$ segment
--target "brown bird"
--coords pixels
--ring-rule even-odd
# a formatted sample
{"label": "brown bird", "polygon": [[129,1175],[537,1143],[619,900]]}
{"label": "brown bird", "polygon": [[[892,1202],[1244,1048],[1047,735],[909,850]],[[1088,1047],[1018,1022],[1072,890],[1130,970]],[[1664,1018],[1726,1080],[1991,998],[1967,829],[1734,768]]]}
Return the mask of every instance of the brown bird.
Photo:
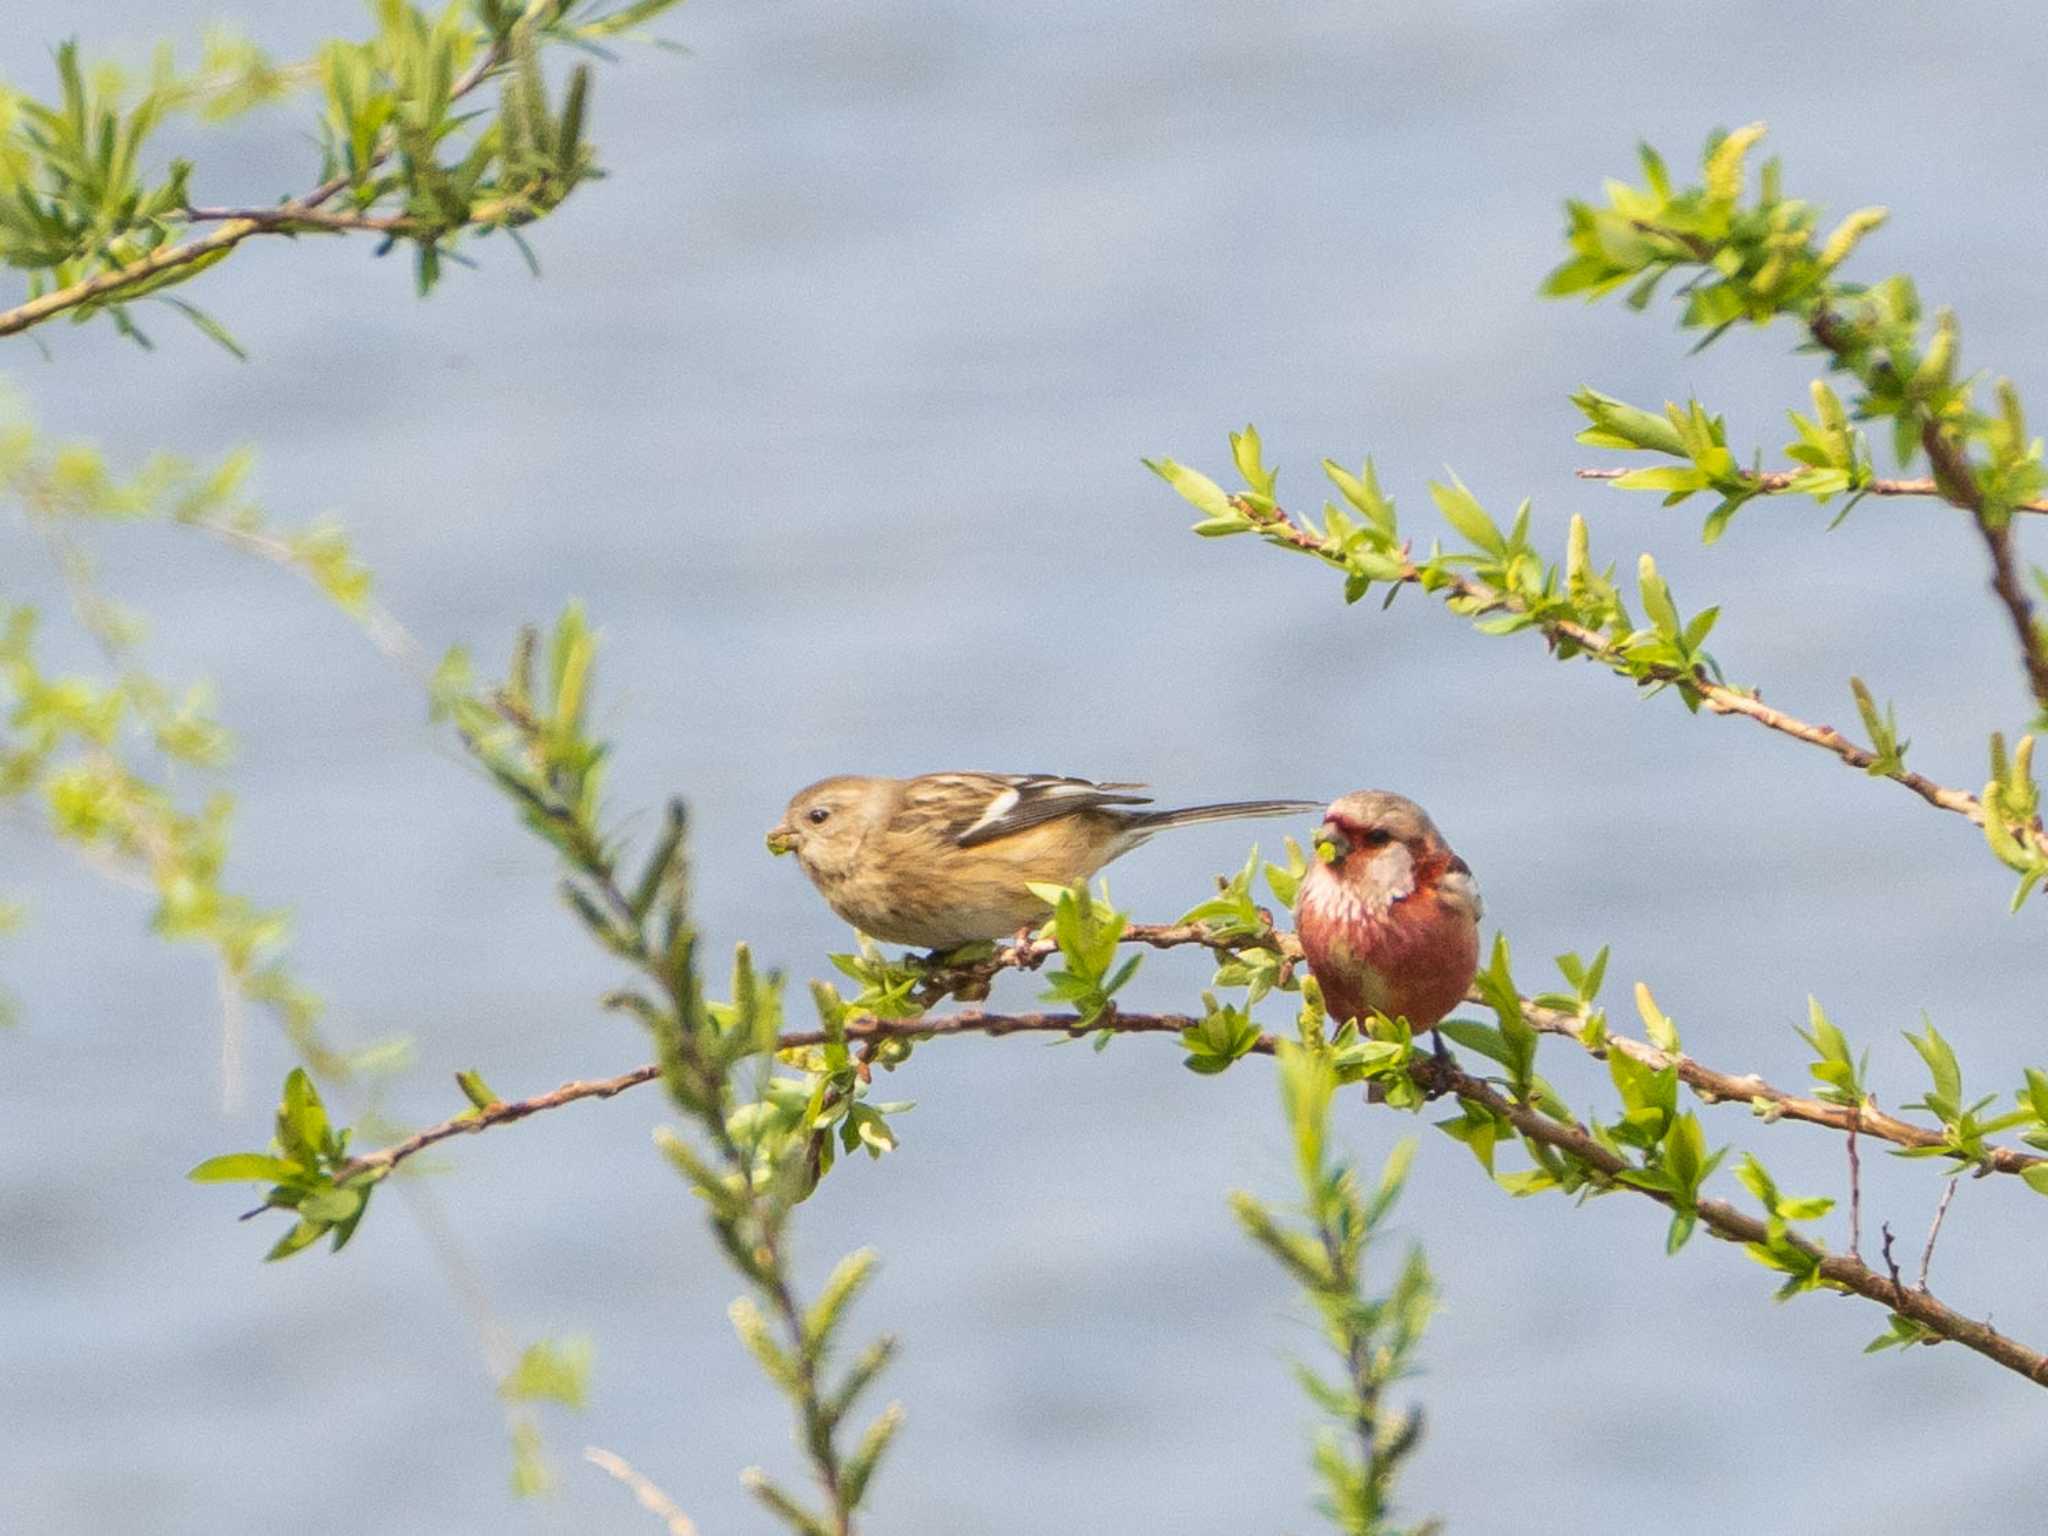
{"label": "brown bird", "polygon": [[936,950],[1004,936],[1045,919],[1046,905],[1027,888],[1034,883],[1072,886],[1164,829],[1230,819],[1300,814],[1317,809],[1315,801],[1283,800],[1235,802],[1164,811],[1130,810],[1151,803],[1136,783],[1099,783],[1057,776],[952,772],[902,779],[836,775],[798,791],[766,839],[771,853],[791,853],[837,915],[873,938]]}
{"label": "brown bird", "polygon": [[1477,968],[1482,905],[1478,886],[1467,863],[1453,852],[1421,806],[1384,791],[1358,791],[1331,803],[1314,838],[1317,862],[1304,878],[1296,902],[1296,932],[1333,1020],[1362,1018],[1374,1010],[1405,1019],[1418,1031],[1435,1026],[1461,1002]]}

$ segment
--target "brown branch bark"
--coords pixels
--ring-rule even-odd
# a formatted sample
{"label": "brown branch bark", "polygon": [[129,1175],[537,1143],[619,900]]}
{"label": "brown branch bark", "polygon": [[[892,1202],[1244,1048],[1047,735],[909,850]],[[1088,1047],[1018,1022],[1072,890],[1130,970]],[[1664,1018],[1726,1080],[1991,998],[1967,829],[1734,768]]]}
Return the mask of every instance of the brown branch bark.
{"label": "brown branch bark", "polygon": [[[1721,683],[1700,666],[1689,671],[1660,666],[1645,673],[1645,680],[1686,686],[1696,693],[1710,713],[1746,717],[1766,728],[1829,752],[1851,767],[1868,771],[1877,761],[1876,755],[1829,725],[1812,723],[1765,704],[1756,694]],[[1903,770],[1883,775],[1937,808],[1959,815],[1981,827],[1986,817],[1981,801],[1971,793],[1941,784],[1913,770]],[[1281,508],[1264,513],[1241,501],[1237,504],[1269,539],[1333,560],[1327,540],[1298,524]],[[1535,626],[1553,642],[1569,640],[1584,653],[1611,666],[1622,667],[1624,659],[1610,637],[1570,620],[1544,617]],[[1462,611],[1469,617],[1495,611],[1526,612],[1518,600],[1470,577],[1456,576],[1437,582],[1437,591],[1453,593],[1471,605]],[[2048,853],[2048,837],[2038,816],[2014,832]],[[1422,585],[1421,568],[1405,561],[1398,582]]]}
{"label": "brown branch bark", "polygon": [[[1993,572],[1991,586],[2015,629],[2030,690],[2040,707],[2048,712],[2048,637],[2035,620],[2031,601],[2021,577],[2011,527],[2003,520],[1996,522],[1986,515],[1981,491],[1963,445],[1945,431],[1940,421],[1929,415],[1922,424],[1921,443],[1935,472],[1934,480],[1945,500],[1970,513],[1991,558]],[[1826,346],[1827,327],[1815,324],[1812,334]]]}
{"label": "brown branch bark", "polygon": [[[1856,1110],[1787,1092],[1754,1074],[1731,1074],[1623,1034],[1608,1032],[1598,1046],[1585,1046],[1577,1018],[1522,999],[1524,1017],[1540,1032],[1567,1038],[1599,1058],[1616,1049],[1656,1071],[1671,1068],[1703,1101],[1765,1105],[1773,1116],[1836,1130],[1852,1128],[1903,1148],[1943,1146],[1943,1133],[1884,1113],[1868,1103]],[[570,1081],[546,1093],[466,1112],[350,1162],[340,1177],[393,1167],[430,1146],[586,1099],[611,1097],[659,1077],[659,1067],[650,1063],[612,1077]],[[850,1020],[846,1037],[857,1043],[971,1033],[995,1036],[1020,1032],[1071,1032],[1070,1015],[1045,1013],[1007,1014],[966,1010],[908,1020]],[[1268,947],[1291,962],[1301,959],[1299,940],[1279,931],[1217,937],[1197,924],[1131,924],[1124,941],[1160,949],[1196,946],[1220,953]],[[1002,946],[985,961],[935,972],[918,996],[928,1008],[960,989],[981,985],[1005,970],[1035,970],[1058,951],[1054,940],[1038,938]],[[1179,1031],[1200,1022],[1189,1015],[1119,1015],[1103,1026],[1128,1033]],[[2014,1175],[2048,1162],[2048,1156],[2002,1147],[1988,1150],[1983,1168]],[[779,1049],[823,1044],[823,1030],[784,1033]],[[1483,1006],[1486,1000],[1474,989],[1467,998]],[[1259,1050],[1270,1053],[1271,1037],[1263,1037]]]}
{"label": "brown branch bark", "polygon": [[[1876,478],[1857,488],[1864,493],[1881,497],[1937,497],[1941,494],[1932,478]],[[1766,494],[1788,491],[1799,472],[1784,470],[1744,472],[1743,478],[1746,483]],[[1575,470],[1576,478],[1592,481],[1610,481],[1619,479],[1632,471],[1618,467],[1588,467]],[[2048,500],[2035,500],[2016,504],[2014,511],[2036,514],[2048,514]]]}
{"label": "brown branch bark", "polygon": [[420,226],[418,221],[401,214],[376,214],[347,210],[329,210],[316,205],[288,202],[284,204],[237,208],[189,206],[182,211],[186,220],[196,223],[245,222],[259,227],[257,232],[292,233],[308,230],[352,232],[404,233]]}
{"label": "brown branch bark", "polygon": [[2043,710],[2048,712],[2048,634],[2037,619],[2020,570],[2013,532],[2009,526],[1994,527],[1980,518],[1978,526],[1993,562],[1992,589],[2007,612],[2020,641],[2022,658],[2030,689]]}
{"label": "brown branch bark", "polygon": [[[1831,1129],[1872,1136],[1905,1148],[1928,1148],[1947,1145],[1942,1132],[1888,1115],[1869,1103],[1853,1108],[1789,1093],[1752,1074],[1732,1074],[1716,1070],[1682,1053],[1668,1053],[1647,1042],[1624,1035],[1608,1034],[1600,1047],[1586,1047],[1596,1057],[1615,1049],[1654,1070],[1674,1069],[1681,1080],[1707,1103],[1727,1101],[1765,1106],[1774,1118],[1795,1120]],[[1987,1149],[1983,1169],[2013,1175],[2048,1163],[2048,1156],[2003,1147]],[[1537,1030],[1580,1041],[1578,1020],[1524,1000],[1524,1015]],[[1471,1001],[1485,1001],[1474,991]]]}
{"label": "brown branch bark", "polygon": [[[100,300],[113,299],[167,274],[226,253],[252,235],[284,233],[314,225],[338,229],[391,229],[373,216],[322,213],[322,206],[351,184],[350,178],[337,175],[295,198],[268,209],[187,210],[189,216],[225,218],[218,228],[191,239],[164,246],[133,263],[92,276],[0,312],[0,336],[17,334],[57,315]],[[481,85],[507,58],[503,43],[493,42],[451,87],[450,99],[460,99]],[[370,167],[382,164],[394,150],[394,141],[388,140],[371,158]],[[538,0],[528,7],[529,18],[546,10],[554,0]]]}
{"label": "brown branch bark", "polygon": [[[1990,1324],[1959,1314],[1923,1288],[1905,1289],[1893,1276],[1879,1275],[1853,1255],[1833,1255],[1795,1231],[1787,1237],[1804,1252],[1820,1259],[1820,1274],[1834,1285],[1874,1301],[2040,1385],[2048,1387],[2048,1356],[1997,1332]],[[1670,1195],[1619,1182],[1618,1176],[1631,1166],[1581,1128],[1555,1120],[1530,1107],[1513,1102],[1488,1085],[1434,1061],[1420,1061],[1412,1068],[1418,1080],[1478,1103],[1501,1115],[1529,1138],[1569,1153],[1615,1182],[1613,1188],[1634,1191],[1671,1208],[1675,1203]],[[1720,1200],[1700,1200],[1696,1207],[1700,1222],[1718,1238],[1747,1245],[1765,1243],[1770,1236],[1766,1223]]]}
{"label": "brown branch bark", "polygon": [[[2041,1385],[2048,1385],[2048,1357],[1954,1310],[1921,1287],[1909,1290],[1869,1269],[1854,1255],[1834,1255],[1795,1232],[1789,1239],[1820,1262],[1820,1274],[1837,1287],[1869,1298]],[[1632,1165],[1581,1128],[1513,1100],[1445,1060],[1418,1057],[1409,1068],[1417,1082],[1434,1093],[1449,1093],[1487,1108],[1531,1139],[1572,1155],[1611,1186],[1673,1206],[1673,1197],[1620,1181]],[[895,1020],[853,1020],[847,1024],[846,1037],[853,1040],[1047,1032],[1081,1036],[1101,1028],[1120,1033],[1179,1033],[1200,1021],[1185,1015],[1116,1014],[1090,1022],[1072,1013],[1000,1014],[969,1010],[951,1014]],[[650,1064],[612,1078],[570,1083],[533,1099],[504,1102],[441,1124],[348,1164],[343,1177],[391,1167],[428,1146],[584,1098],[609,1097],[659,1076],[659,1069]],[[1740,1244],[1764,1244],[1770,1236],[1765,1223],[1720,1200],[1701,1200],[1696,1207],[1700,1222],[1717,1237]],[[828,1038],[823,1030],[787,1032],[778,1039],[779,1050],[821,1044]],[[1262,1034],[1255,1052],[1272,1055],[1278,1043],[1274,1036]]]}

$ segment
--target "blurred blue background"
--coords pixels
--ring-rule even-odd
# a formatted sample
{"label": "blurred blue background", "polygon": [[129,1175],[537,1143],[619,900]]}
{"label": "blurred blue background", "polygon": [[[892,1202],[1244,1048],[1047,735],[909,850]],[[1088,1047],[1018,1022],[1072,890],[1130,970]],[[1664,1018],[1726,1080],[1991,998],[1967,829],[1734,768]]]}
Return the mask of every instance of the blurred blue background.
{"label": "blurred blue background", "polygon": [[[2009,882],[1968,826],[1789,742],[1473,632],[1424,600],[1347,610],[1326,572],[1247,542],[1206,544],[1141,453],[1224,468],[1226,429],[1255,419],[1294,501],[1317,500],[1317,460],[1373,454],[1415,528],[1446,462],[1499,512],[1529,494],[1548,540],[1582,509],[1606,558],[1656,548],[1684,606],[1727,602],[1715,649],[1732,675],[1810,717],[1851,721],[1850,672],[1897,701],[1916,764],[1949,783],[1980,782],[1984,734],[2025,719],[2013,650],[1968,529],[1936,505],[1868,503],[1834,534],[1810,505],[1756,506],[1703,551],[1697,514],[1573,481],[1578,385],[1649,403],[1699,394],[1770,460],[1814,370],[1782,328],[1689,356],[1671,315],[1537,302],[1566,196],[1630,171],[1639,135],[1687,165],[1710,127],[1767,118],[1791,186],[1834,209],[1891,205],[1858,271],[1906,269],[1963,316],[1967,362],[2010,372],[2044,411],[2040,77],[2048,23],[2036,5],[1460,3],[699,3],[662,25],[689,56],[638,51],[599,76],[594,131],[612,175],[538,230],[539,283],[496,241],[427,302],[364,242],[257,242],[190,289],[252,348],[242,365],[163,315],[149,356],[99,326],[8,343],[3,365],[54,434],[92,436],[111,453],[261,451],[260,496],[281,521],[334,513],[421,636],[499,656],[516,625],[580,595],[605,633],[600,720],[620,743],[610,805],[644,828],[667,792],[689,796],[712,952],[744,936],[801,983],[847,935],[761,837],[791,789],[827,772],[987,767],[1148,779],[1168,801],[1393,787],[1422,798],[1478,871],[1530,987],[1559,950],[1615,945],[1611,1003],[1647,978],[1702,1060],[1796,1084],[1809,990],[1871,1055],[1889,1104],[1923,1081],[1900,1032],[1930,1014],[1987,1092],[2044,1058],[2042,913],[2005,916]],[[515,1502],[503,1424],[459,1289],[402,1202],[387,1198],[350,1251],[266,1268],[232,1191],[184,1184],[190,1163],[263,1140],[286,1049],[259,1028],[241,1109],[219,1109],[216,997],[205,961],[147,936],[144,904],[8,822],[0,864],[35,916],[4,957],[25,1021],[0,1043],[0,1527],[17,1531],[645,1531],[652,1522],[576,1452],[590,1441],[627,1456],[716,1536],[769,1528],[735,1478],[751,1462],[801,1477],[784,1415],[723,1318],[736,1284],[648,1137],[665,1105],[646,1091],[450,1146],[430,1189],[505,1334],[596,1339],[591,1405],[544,1421],[561,1491]],[[1164,1041],[1089,1052],[1012,1039],[923,1050],[886,1092],[919,1100],[892,1160],[848,1167],[802,1213],[805,1274],[863,1242],[886,1258],[858,1324],[905,1335],[887,1388],[910,1412],[869,1523],[902,1534],[1308,1530],[1305,1408],[1287,1363],[1320,1347],[1277,1270],[1236,1233],[1223,1194],[1291,1187],[1269,1071],[1195,1078]],[[1662,1217],[1632,1201],[1508,1200],[1427,1122],[1402,1232],[1426,1245],[1446,1297],[1414,1388],[1431,1420],[1402,1496],[1460,1531],[2031,1531],[2048,1519],[2038,1392],[1956,1348],[1861,1358],[1882,1311],[1821,1296],[1773,1306],[1769,1276],[1712,1241],[1664,1259]],[[425,724],[418,690],[297,582],[171,529],[109,539],[108,583],[149,610],[163,672],[214,677],[239,738],[236,880],[296,913],[298,960],[346,1040],[411,1033],[419,1061],[387,1108],[417,1122],[451,1112],[457,1067],[521,1094],[642,1060],[638,1031],[593,1006],[611,975],[554,905],[549,860]],[[2048,1336],[2040,1197],[2000,1179],[1961,1187],[1934,1268],[1946,1298],[2037,1344]],[[71,33],[139,59],[152,38],[195,35],[214,4],[15,0],[0,79],[50,90],[49,44]],[[303,105],[190,139],[201,201],[261,201],[309,183]],[[1167,838],[1116,869],[1117,896],[1146,918],[1172,917],[1245,853],[1244,827]],[[1709,1135],[1758,1148],[1790,1189],[1842,1191],[1839,1140],[1706,1108]],[[1941,1185],[1933,1168],[1868,1156],[1865,1232],[1889,1219],[1916,1251]],[[336,3],[241,16],[280,55],[362,20]],[[1130,1002],[1185,1006],[1207,975],[1197,956],[1149,956]],[[18,524],[0,545],[8,595],[61,600]],[[1417,1124],[1358,1108],[1341,1132],[1368,1163]],[[1553,1044],[1555,1080],[1584,1105],[1607,1094],[1600,1070]]]}

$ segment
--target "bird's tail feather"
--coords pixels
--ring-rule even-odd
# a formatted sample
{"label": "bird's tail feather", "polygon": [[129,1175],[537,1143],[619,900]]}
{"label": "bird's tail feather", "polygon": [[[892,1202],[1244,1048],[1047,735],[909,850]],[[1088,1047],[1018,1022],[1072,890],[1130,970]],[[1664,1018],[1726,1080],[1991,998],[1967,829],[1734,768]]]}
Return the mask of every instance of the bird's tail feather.
{"label": "bird's tail feather", "polygon": [[1150,834],[1159,830],[1189,825],[1240,819],[1296,815],[1322,811],[1323,802],[1296,800],[1260,800],[1223,803],[1152,812],[1132,813],[1127,821],[1132,830]]}

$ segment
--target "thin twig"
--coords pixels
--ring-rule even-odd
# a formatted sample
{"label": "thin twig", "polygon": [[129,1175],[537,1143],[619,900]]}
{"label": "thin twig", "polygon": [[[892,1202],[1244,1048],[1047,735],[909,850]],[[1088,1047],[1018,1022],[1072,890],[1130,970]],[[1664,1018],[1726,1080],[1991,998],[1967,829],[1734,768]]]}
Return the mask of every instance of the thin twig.
{"label": "thin twig", "polygon": [[[1568,640],[1584,654],[1648,684],[1683,685],[1713,714],[1744,716],[1765,727],[1831,753],[1849,766],[1867,771],[1878,763],[1877,755],[1828,725],[1815,724],[1764,704],[1756,694],[1722,683],[1704,667],[1641,666],[1628,661],[1613,638],[1575,621],[1545,615],[1533,625],[1554,643]],[[1255,522],[1261,535],[1341,564],[1341,557],[1331,552],[1330,541],[1297,523],[1282,508],[1256,506],[1239,499],[1235,505]],[[1461,599],[1460,613],[1473,618],[1492,612],[1527,612],[1521,600],[1468,576],[1437,573],[1430,578],[1432,589]],[[1982,826],[1986,815],[1977,796],[1945,786],[1915,771],[1902,769],[1882,775],[1933,805]],[[2014,832],[2048,852],[2048,837],[2038,816]],[[1424,572],[1406,559],[1390,583],[1423,585]]]}
{"label": "thin twig", "polygon": [[[1881,1302],[1946,1339],[1950,1339],[2040,1384],[2048,1387],[2048,1357],[1941,1303],[1923,1287],[1910,1293],[1851,1255],[1835,1255],[1794,1231],[1787,1239],[1815,1260],[1821,1277],[1839,1288]],[[1621,1181],[1632,1165],[1578,1125],[1554,1119],[1530,1105],[1516,1102],[1446,1060],[1418,1057],[1408,1068],[1416,1082],[1431,1092],[1448,1092],[1489,1109],[1530,1139],[1572,1154],[1616,1190],[1626,1190],[1673,1207],[1672,1195]],[[846,1023],[845,1039],[922,1038],[964,1034],[1063,1033],[1077,1038],[1103,1028],[1122,1034],[1155,1033],[1178,1034],[1200,1022],[1190,1016],[1117,1013],[1090,1021],[1072,1013],[997,1014],[969,1009],[955,1014],[892,1020],[858,1019]],[[394,1146],[356,1160],[339,1172],[342,1178],[393,1165],[427,1145],[581,1098],[610,1096],[660,1075],[652,1065],[609,1079],[567,1085],[537,1099],[502,1103],[422,1132]],[[1698,1201],[1697,1219],[1716,1237],[1746,1245],[1767,1243],[1772,1235],[1765,1223],[1720,1200]],[[825,1030],[786,1033],[778,1038],[778,1050],[821,1044],[830,1038]],[[1274,1036],[1262,1035],[1253,1050],[1270,1056],[1278,1047]]]}
{"label": "thin twig", "polygon": [[1853,1110],[1846,1139],[1849,1170],[1850,1192],[1849,1224],[1850,1228],[1850,1253],[1860,1260],[1860,1206],[1861,1202],[1860,1163],[1857,1141],[1860,1116]]}
{"label": "thin twig", "polygon": [[[308,226],[377,228],[376,224],[334,223],[337,216],[320,214],[321,207],[353,183],[350,176],[332,176],[302,195],[267,210],[207,210],[222,215],[226,221],[201,236],[160,248],[127,265],[99,273],[0,312],[0,336],[16,334],[58,314],[91,303],[111,299],[165,275],[228,252],[252,235],[286,233]],[[450,89],[450,101],[462,98],[484,82],[507,59],[504,40],[495,38]],[[366,171],[382,164],[395,150],[395,137],[388,137],[371,156]],[[532,0],[525,15],[528,23],[559,0]]]}
{"label": "thin twig", "polygon": [[[1572,1040],[1597,1058],[1617,1050],[1655,1071],[1672,1070],[1704,1101],[1764,1105],[1773,1116],[1846,1132],[1853,1123],[1862,1132],[1901,1147],[1922,1148],[1946,1145],[1944,1133],[1890,1116],[1866,1104],[1854,1110],[1789,1093],[1753,1074],[1735,1075],[1620,1033],[1605,1033],[1596,1045],[1586,1045],[1579,1019],[1524,998],[1523,1015],[1535,1030]],[[549,1092],[466,1112],[349,1163],[348,1175],[393,1166],[436,1143],[589,1098],[608,1098],[660,1076],[657,1065],[649,1064],[609,1078],[570,1081]],[[852,1020],[847,1037],[859,1043],[949,1033],[1002,1033],[1063,1028],[1054,1014],[1002,1015],[966,1011],[899,1021]],[[1300,945],[1294,935],[1274,932],[1218,937],[1196,924],[1154,925],[1132,924],[1124,941],[1162,949],[1194,945],[1223,953],[1266,947],[1288,959],[1300,959]],[[1034,970],[1058,950],[1050,938],[1005,945],[985,960],[936,972],[918,996],[925,1007],[944,1000],[949,984],[972,987],[1005,970]],[[2019,1174],[2048,1162],[2048,1156],[2000,1146],[1986,1149],[1981,1166],[1998,1173]],[[823,1043],[822,1031],[783,1036],[783,1047]],[[1169,1025],[1132,1025],[1120,1021],[1142,1016],[1119,1016],[1118,1027],[1135,1032]],[[1170,1027],[1185,1028],[1195,1020],[1179,1017]],[[1483,1005],[1486,1000],[1475,990],[1467,998]]]}
{"label": "thin twig", "polygon": [[2023,663],[2033,695],[2044,710],[2048,710],[2048,636],[2035,616],[2031,600],[2020,572],[2013,533],[2009,526],[1994,527],[1980,518],[1979,527],[1993,561],[1992,589],[2008,613],[2020,641]]}
{"label": "thin twig", "polygon": [[664,1521],[669,1536],[698,1536],[697,1528],[664,1491],[613,1452],[595,1446],[585,1448],[584,1457],[629,1489],[641,1507]]}
{"label": "thin twig", "polygon": [[[1523,1014],[1536,1030],[1572,1039],[1598,1058],[1615,1049],[1656,1071],[1671,1069],[1703,1100],[1737,1102],[1764,1107],[1773,1118],[1790,1119],[1845,1132],[1853,1129],[1905,1148],[1928,1148],[1948,1145],[1945,1132],[1904,1121],[1869,1105],[1843,1106],[1788,1093],[1753,1074],[1735,1075],[1706,1066],[1681,1052],[1667,1052],[1631,1036],[1609,1033],[1595,1045],[1586,1045],[1578,1018],[1524,1000]],[[1987,1148],[1979,1166],[1998,1173],[2017,1174],[2048,1163],[2048,1156],[2004,1147]],[[1474,990],[1469,1000],[1483,1003],[1485,999]]]}
{"label": "thin twig", "polygon": [[[1895,479],[1875,478],[1853,488],[1856,492],[1883,497],[1936,497],[1941,494],[1932,478]],[[1769,494],[1790,490],[1800,471],[1778,470],[1742,474],[1744,482],[1759,492]],[[1575,470],[1576,478],[1592,481],[1614,481],[1634,472],[1626,467],[1586,467]],[[2033,500],[2015,504],[2014,511],[2048,515],[2048,500]]]}
{"label": "thin twig", "polygon": [[189,206],[181,210],[184,218],[191,223],[245,222],[256,226],[259,231],[269,233],[295,233],[305,231],[404,233],[423,226],[419,220],[400,214],[375,214],[351,210],[332,210],[290,202],[284,204],[234,208]]}
{"label": "thin twig", "polygon": [[1917,1287],[1923,1294],[1927,1291],[1930,1265],[1941,1228],[1960,1179],[1958,1175],[1949,1179],[1938,1204],[1922,1254]]}
{"label": "thin twig", "polygon": [[1900,1269],[1893,1251],[1894,1237],[1889,1221],[1881,1222],[1881,1249],[1883,1261],[1889,1274],[1893,1305],[1898,1306],[1905,1294]]}
{"label": "thin twig", "polygon": [[[1820,1276],[1840,1288],[1882,1303],[1944,1338],[1957,1342],[2039,1385],[2048,1386],[2048,1356],[2000,1334],[1988,1324],[1959,1314],[1923,1289],[1907,1292],[1850,1255],[1833,1255],[1798,1232],[1790,1232],[1786,1238],[1817,1262]],[[1676,1203],[1670,1194],[1620,1182],[1619,1176],[1632,1166],[1579,1126],[1554,1120],[1528,1105],[1513,1102],[1488,1085],[1444,1063],[1421,1059],[1410,1066],[1417,1081],[1479,1104],[1505,1118],[1527,1137],[1567,1152],[1614,1182],[1612,1187],[1636,1192],[1671,1208]],[[1767,1243],[1771,1233],[1764,1222],[1718,1200],[1699,1200],[1695,1209],[1701,1224],[1718,1237],[1746,1245]]]}
{"label": "thin twig", "polygon": [[[2041,708],[2048,711],[2048,638],[2035,621],[2031,601],[2020,575],[2011,529],[2003,519],[1995,521],[1986,513],[1980,489],[1963,445],[1950,435],[1938,418],[1929,415],[1922,424],[1921,443],[1935,471],[1935,480],[1948,502],[1970,513],[1990,553],[1993,570],[1991,587],[2007,612],[2015,630],[2031,693]],[[1812,333],[1826,346],[1827,328],[1816,325]]]}

